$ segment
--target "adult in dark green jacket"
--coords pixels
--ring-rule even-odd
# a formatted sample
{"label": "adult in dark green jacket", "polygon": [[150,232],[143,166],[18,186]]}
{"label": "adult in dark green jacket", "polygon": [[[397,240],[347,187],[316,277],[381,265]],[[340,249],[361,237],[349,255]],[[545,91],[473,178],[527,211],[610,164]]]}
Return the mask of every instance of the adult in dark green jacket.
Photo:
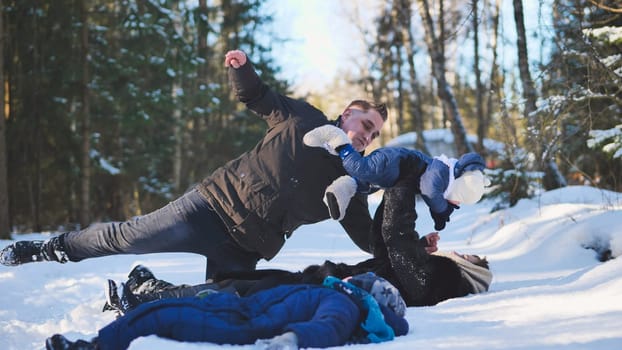
{"label": "adult in dark green jacket", "polygon": [[[329,121],[322,112],[305,102],[280,95],[263,83],[242,51],[236,50],[225,54],[225,64],[229,69],[229,76],[238,99],[267,122],[268,131],[255,147],[216,170],[195,188],[162,208],[146,215],[123,222],[93,224],[82,230],[67,232],[44,241],[18,241],[4,248],[0,253],[0,263],[10,266],[36,261],[76,262],[84,259],[117,254],[139,254],[163,252],[190,252],[204,255],[207,259],[206,277],[221,272],[254,269],[259,259],[271,259],[277,254],[287,238],[301,225],[314,223],[330,218],[323,200],[325,188],[337,178],[346,174],[339,158],[332,156],[321,149],[304,146],[302,139],[307,132],[321,125],[333,123],[345,131],[357,151],[362,152],[378,134],[387,117],[385,105],[359,100],[351,102],[336,121]],[[366,251],[370,251],[369,229],[372,221],[368,210],[366,197],[360,196],[351,203],[341,224],[357,246]]]}

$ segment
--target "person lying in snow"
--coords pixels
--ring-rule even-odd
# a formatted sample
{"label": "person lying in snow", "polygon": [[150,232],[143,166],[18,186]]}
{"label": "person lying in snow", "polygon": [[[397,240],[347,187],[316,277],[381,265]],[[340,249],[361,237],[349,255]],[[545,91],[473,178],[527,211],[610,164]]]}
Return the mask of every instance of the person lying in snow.
{"label": "person lying in snow", "polygon": [[[371,273],[352,276],[345,281],[329,276],[323,281],[323,285],[284,285],[261,291],[243,298],[231,293],[205,293],[197,297],[165,299],[143,304],[99,330],[97,337],[90,341],[80,340],[73,342],[58,333],[46,340],[46,350],[127,349],[133,340],[141,336],[155,335],[180,341],[243,345],[255,343],[258,349],[293,349],[311,347],[320,348],[343,345],[349,342],[360,343],[377,343],[391,340],[396,336],[408,334],[408,323],[404,318],[405,306],[396,289],[385,280]],[[387,304],[386,294],[393,294],[393,300],[400,299],[399,305]]]}
{"label": "person lying in snow", "polygon": [[459,208],[458,204],[473,204],[480,200],[486,188],[490,183],[483,173],[485,161],[478,153],[466,153],[458,159],[449,158],[444,155],[433,158],[419,151],[400,147],[385,147],[377,149],[366,157],[354,149],[348,136],[340,129],[331,125],[324,125],[307,132],[302,141],[308,146],[325,148],[329,153],[340,156],[347,174],[337,179],[326,189],[325,200],[332,218],[339,220],[343,219],[350,200],[357,193],[369,193],[379,188],[389,188],[395,186],[401,178],[409,177],[417,184],[418,192],[428,206],[435,225],[435,229],[439,231],[444,229],[452,212]]}
{"label": "person lying in snow", "polygon": [[[417,216],[414,197],[421,192],[420,188],[424,188],[424,178],[419,171],[400,171],[400,174],[393,186],[385,189],[381,202],[375,212],[370,237],[374,259],[383,262],[387,265],[387,271],[391,276],[380,274],[396,285],[409,305],[432,305],[446,299],[479,292],[480,287],[472,285],[473,281],[466,278],[471,272],[461,264],[449,260],[429,253],[437,251],[437,242],[440,238],[439,232],[432,232],[420,239],[415,227]],[[486,266],[483,270],[474,272],[484,275],[482,282],[487,289],[492,277]],[[417,164],[410,157],[401,161],[400,170],[407,169]],[[454,172],[447,171],[448,166],[443,165],[436,168],[442,170],[436,174],[444,173],[450,177]],[[435,162],[429,166],[421,165],[425,170],[424,175],[431,172]],[[462,163],[459,168],[464,169],[469,162],[461,162],[463,158],[454,164]],[[482,171],[471,171],[476,179]],[[442,179],[443,175],[429,177],[429,179]],[[444,228],[445,218],[440,222]],[[437,196],[443,201],[448,202],[441,196]],[[465,173],[459,178],[465,178]],[[484,186],[478,186],[482,191]]]}
{"label": "person lying in snow", "polygon": [[[187,297],[214,292],[225,292],[247,297],[262,290],[285,284],[320,284],[328,275],[339,278],[366,273],[373,273],[379,276],[384,276],[393,285],[400,285],[388,261],[373,258],[354,265],[326,261],[321,265],[312,265],[299,272],[271,269],[227,273],[219,275],[203,284],[195,285],[176,285],[156,278],[152,271],[141,265],[136,265],[128,275],[128,280],[119,286],[114,281],[109,280],[106,292],[107,300],[104,310],[115,310],[120,316],[144,303],[162,299]],[[425,281],[427,295],[420,295],[417,299],[405,298],[406,306],[414,306],[433,305],[444,300],[487,291],[492,279],[487,260],[476,255],[469,255],[452,252],[438,252],[431,254],[428,263],[428,270],[435,272]],[[398,310],[402,310],[402,295],[412,295],[402,292],[398,287],[397,291],[384,296],[377,293],[383,289],[373,289],[369,292],[376,298]]]}
{"label": "person lying in snow", "polygon": [[[357,192],[367,192],[378,186],[384,188],[383,198],[375,213],[370,237],[372,253],[375,259],[388,263],[390,272],[396,280],[383,276],[396,285],[409,304],[429,305],[453,296],[467,294],[456,281],[463,281],[460,270],[453,266],[454,271],[458,270],[457,277],[449,279],[453,285],[447,285],[442,279],[433,284],[429,281],[444,275],[435,258],[428,253],[436,251],[420,239],[415,227],[417,216],[415,205],[415,196],[420,194],[428,207],[437,231],[444,229],[453,211],[462,203],[471,204],[480,200],[489,181],[483,173],[485,166],[484,158],[475,153],[468,153],[455,160],[444,156],[432,158],[418,151],[404,148],[388,147],[378,149],[364,157],[353,149],[342,132],[329,126],[321,126],[307,132],[303,138],[303,143],[308,146],[324,148],[334,155],[339,155],[346,171],[350,175],[336,179],[325,191],[325,200],[332,218],[340,219],[349,208],[349,200]],[[433,232],[426,237],[438,240],[438,232]]]}

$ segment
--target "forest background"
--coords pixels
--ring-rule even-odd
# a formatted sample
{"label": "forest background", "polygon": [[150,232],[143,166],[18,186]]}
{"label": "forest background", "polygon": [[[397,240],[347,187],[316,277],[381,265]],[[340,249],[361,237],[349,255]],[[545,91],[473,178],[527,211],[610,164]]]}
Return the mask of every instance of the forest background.
{"label": "forest background", "polygon": [[[376,147],[408,131],[418,135],[413,146],[428,153],[423,130],[445,128],[451,131],[456,153],[479,151],[489,159],[498,209],[540,192],[577,183],[622,192],[622,8],[617,0],[541,0],[526,14],[521,0],[403,0],[343,2],[342,13],[354,31],[352,40],[361,42],[366,51],[351,58],[351,69],[336,76],[333,82],[320,91],[301,91],[281,73],[284,64],[296,66],[298,60],[275,60],[276,49],[295,39],[288,31],[274,26],[274,6],[287,7],[289,1],[247,0],[223,0],[184,2],[165,0],[61,0],[46,2],[31,0],[0,0],[0,82],[0,216],[0,239],[9,239],[11,233],[71,229],[102,220],[121,220],[154,210],[182,193],[219,166],[253,146],[265,131],[265,123],[234,100],[223,64],[224,52],[238,48],[246,51],[264,81],[282,93],[305,99],[335,118],[349,100],[362,97],[388,103],[391,116]],[[504,148],[492,150],[483,146],[487,138],[500,141]],[[543,24],[528,32],[525,28],[525,20]],[[476,142],[467,142],[467,134],[476,135]]]}

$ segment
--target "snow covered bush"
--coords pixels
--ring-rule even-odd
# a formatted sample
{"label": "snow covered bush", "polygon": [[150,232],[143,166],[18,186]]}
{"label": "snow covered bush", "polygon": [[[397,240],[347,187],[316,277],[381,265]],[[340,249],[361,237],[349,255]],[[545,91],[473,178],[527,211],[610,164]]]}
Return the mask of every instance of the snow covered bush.
{"label": "snow covered bush", "polygon": [[606,130],[591,130],[589,134],[590,138],[586,141],[589,148],[595,149],[602,146],[601,150],[606,153],[613,155],[613,158],[622,158],[622,124],[618,124],[614,128]]}
{"label": "snow covered bush", "polygon": [[492,185],[491,189],[485,196],[485,198],[492,198],[496,202],[491,211],[496,211],[514,206],[520,199],[526,198],[530,198],[536,194],[541,187],[541,181],[544,173],[532,171],[534,158],[533,155],[520,148],[507,148],[499,156],[499,165],[493,169],[486,170],[486,173],[491,180]]}

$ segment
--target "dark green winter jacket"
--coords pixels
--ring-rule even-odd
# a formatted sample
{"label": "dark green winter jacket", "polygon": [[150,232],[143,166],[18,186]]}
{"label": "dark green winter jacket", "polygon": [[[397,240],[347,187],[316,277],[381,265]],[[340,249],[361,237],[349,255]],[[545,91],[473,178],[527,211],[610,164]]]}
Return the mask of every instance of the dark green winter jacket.
{"label": "dark green winter jacket", "polygon": [[[257,252],[266,259],[273,258],[293,231],[302,225],[315,223],[330,218],[323,198],[326,187],[339,177],[346,174],[339,157],[331,155],[323,149],[305,146],[302,140],[305,133],[321,125],[330,123],[326,116],[308,103],[278,94],[261,81],[251,63],[247,63],[238,69],[229,68],[229,76],[238,99],[268,123],[268,131],[256,146],[218,169],[198,186],[199,190],[207,199],[224,222],[235,240],[246,250]],[[369,252],[369,239],[371,220],[365,196],[358,195],[351,201],[346,215],[341,224],[354,242],[362,249]]]}

